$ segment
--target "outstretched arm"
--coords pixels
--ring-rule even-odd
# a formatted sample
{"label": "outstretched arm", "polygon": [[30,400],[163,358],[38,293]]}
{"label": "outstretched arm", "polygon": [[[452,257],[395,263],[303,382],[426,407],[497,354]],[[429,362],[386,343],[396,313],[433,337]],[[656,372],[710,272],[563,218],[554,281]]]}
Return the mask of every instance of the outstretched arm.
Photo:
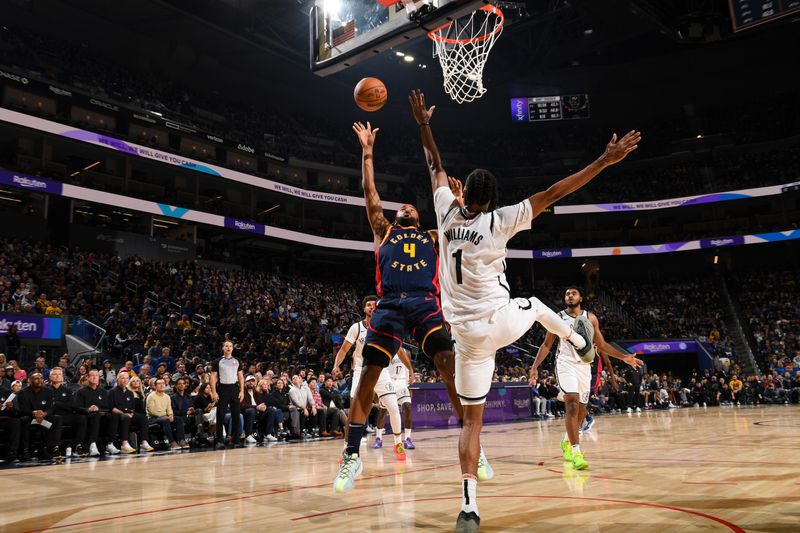
{"label": "outstretched arm", "polygon": [[389,221],[385,218],[379,195],[375,186],[373,156],[373,149],[375,138],[379,128],[372,129],[371,125],[368,121],[366,126],[359,122],[352,125],[362,147],[362,184],[364,191],[366,206],[369,222],[373,232],[376,246],[380,243],[390,225]]}
{"label": "outstretched arm", "polygon": [[617,134],[613,135],[604,152],[600,157],[581,170],[559,181],[546,190],[537,193],[529,198],[535,219],[544,209],[587,184],[605,168],[619,162],[631,152],[637,148],[641,138],[642,133],[632,130],[617,143]]}
{"label": "outstretched arm", "polygon": [[556,338],[555,334],[548,332],[543,343],[538,350],[536,359],[530,370],[529,381],[531,386],[535,386],[538,376],[538,368],[551,351],[553,343]]}
{"label": "outstretched arm", "polygon": [[621,360],[635,369],[645,363],[633,355],[619,350],[607,342],[604,338],[600,329],[599,322],[595,314],[590,312],[589,317],[594,327],[594,342],[598,351],[611,357]]}
{"label": "outstretched arm", "polygon": [[443,167],[439,152],[433,138],[430,122],[435,106],[426,109],[424,94],[419,90],[413,90],[409,97],[413,115],[420,128],[420,132],[427,163],[430,175],[432,189],[434,192],[437,188],[448,186],[448,176]]}

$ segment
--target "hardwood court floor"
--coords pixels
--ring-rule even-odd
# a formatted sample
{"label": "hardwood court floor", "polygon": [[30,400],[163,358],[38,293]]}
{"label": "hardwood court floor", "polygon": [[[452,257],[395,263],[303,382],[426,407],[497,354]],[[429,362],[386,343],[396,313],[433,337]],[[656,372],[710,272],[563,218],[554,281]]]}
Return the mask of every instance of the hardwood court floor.
{"label": "hardwood court floor", "polygon": [[[634,531],[741,531],[800,532],[800,409],[794,405],[763,408],[708,408],[599,417],[593,430],[584,436],[583,447],[591,468],[577,473],[560,461],[559,440],[564,428],[560,420],[488,426],[482,442],[497,474],[493,480],[478,485],[483,532]],[[342,496],[333,495],[332,484],[342,440],[202,453],[184,453],[145,458],[131,457],[74,464],[0,470],[4,506],[0,519],[0,531],[123,531],[127,532],[184,531],[451,531],[460,505],[456,444],[458,429],[415,432],[416,447],[404,464],[396,462],[389,447],[382,450],[362,449],[366,467],[354,491]]]}

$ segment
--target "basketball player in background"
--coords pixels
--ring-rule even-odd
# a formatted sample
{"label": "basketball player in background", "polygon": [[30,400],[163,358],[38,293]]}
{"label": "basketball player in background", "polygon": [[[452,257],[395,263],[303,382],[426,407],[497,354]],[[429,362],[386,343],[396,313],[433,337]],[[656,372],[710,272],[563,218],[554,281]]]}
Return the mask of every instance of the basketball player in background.
{"label": "basketball player in background", "polygon": [[[402,442],[405,449],[416,449],[410,439],[410,425],[411,421],[410,414],[410,396],[408,388],[409,383],[408,378],[409,371],[412,367],[407,351],[401,347],[395,355],[388,368],[384,369],[392,380],[394,387],[398,410],[402,415],[405,432],[405,438]],[[376,422],[375,442],[372,449],[382,449],[382,437],[385,427],[385,416],[389,411],[384,401],[379,399],[377,405],[379,409]],[[399,425],[396,429],[390,418],[390,423],[395,436],[400,430]],[[405,379],[395,379],[398,375],[405,376]]]}
{"label": "basketball player in background", "polygon": [[[413,205],[405,204],[398,210],[393,223],[386,219],[374,181],[373,148],[378,129],[357,122],[352,126],[362,147],[362,176],[368,217],[374,236],[376,255],[376,289],[379,297],[366,335],[359,389],[351,402],[346,449],[343,454],[340,469],[334,482],[334,492],[350,491],[363,468],[359,453],[361,439],[372,403],[372,392],[384,368],[388,366],[407,335],[411,334],[425,354],[432,358],[447,388],[449,398],[461,422],[464,412],[455,390],[455,369],[451,338],[445,327],[439,299],[439,261],[436,231],[421,231],[419,213]],[[494,474],[483,456],[480,473],[487,480]]]}
{"label": "basketball player in background", "polygon": [[415,382],[415,374],[410,359],[410,354],[405,348],[401,348],[397,355],[393,358],[389,368],[389,373],[394,382],[397,399],[402,414],[404,431],[404,447],[407,449],[416,449],[411,439],[412,425],[412,400],[409,386]]}
{"label": "basketball player in background", "polygon": [[[592,386],[591,378],[593,362],[588,362],[577,353],[572,345],[559,341],[556,353],[555,375],[566,406],[565,424],[567,429],[561,442],[563,459],[572,463],[574,469],[580,470],[588,468],[589,464],[585,459],[580,448],[580,426],[587,414],[587,406]],[[568,287],[565,292],[563,300],[567,308],[557,314],[566,324],[574,325],[579,318],[583,317],[591,321],[594,331],[594,339],[596,351],[621,360],[634,368],[643,365],[643,361],[630,354],[622,352],[606,342],[600,329],[599,322],[595,314],[583,309],[582,304],[583,300],[581,292],[577,287]],[[538,376],[538,368],[551,351],[556,336],[548,332],[543,343],[540,347],[535,360],[530,370],[530,381],[535,383]]]}
{"label": "basketball player in background", "polygon": [[[352,346],[356,346],[353,355],[353,372],[351,388],[351,406],[358,394],[363,366],[363,351],[367,335],[377,299],[373,294],[363,298],[362,305],[365,317],[362,321],[356,322],[350,327],[343,343],[336,356],[332,372],[335,376],[340,374],[339,367]],[[390,422],[394,436],[394,449],[398,460],[406,460],[404,449],[402,445],[401,422],[401,417],[393,381],[390,376],[388,371],[385,367],[380,374],[377,382],[370,391],[370,396],[374,392],[378,399],[379,404],[390,414]],[[381,438],[379,431],[384,426],[376,425],[376,441]]]}
{"label": "basketball player in background", "polygon": [[582,315],[571,327],[537,298],[512,298],[505,277],[506,244],[517,233],[531,228],[532,221],[547,207],[585,185],[605,168],[620,161],[638,146],[641,135],[633,130],[618,142],[615,134],[601,156],[582,170],[558,182],[545,191],[539,192],[517,204],[497,209],[498,196],[496,179],[488,170],[476,169],[467,177],[462,199],[460,182],[448,178],[429,125],[435,107],[427,108],[421,91],[413,91],[409,98],[414,118],[419,126],[430,175],[440,239],[442,308],[455,342],[456,364],[456,389],[464,407],[464,422],[459,441],[459,455],[463,476],[461,481],[462,507],[456,523],[456,532],[478,532],[480,521],[476,499],[478,458],[484,405],[491,386],[497,350],[517,340],[536,322],[573,347],[582,359],[592,360],[594,354],[592,323]]}

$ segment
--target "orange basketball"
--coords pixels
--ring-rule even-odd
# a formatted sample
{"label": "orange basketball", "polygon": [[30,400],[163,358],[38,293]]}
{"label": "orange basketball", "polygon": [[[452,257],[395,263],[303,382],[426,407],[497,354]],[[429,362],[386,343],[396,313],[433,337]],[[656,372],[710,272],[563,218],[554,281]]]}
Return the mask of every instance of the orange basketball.
{"label": "orange basketball", "polygon": [[359,81],[354,90],[354,99],[359,108],[365,111],[372,112],[376,111],[382,108],[386,102],[388,95],[386,87],[382,81],[376,78],[368,77]]}

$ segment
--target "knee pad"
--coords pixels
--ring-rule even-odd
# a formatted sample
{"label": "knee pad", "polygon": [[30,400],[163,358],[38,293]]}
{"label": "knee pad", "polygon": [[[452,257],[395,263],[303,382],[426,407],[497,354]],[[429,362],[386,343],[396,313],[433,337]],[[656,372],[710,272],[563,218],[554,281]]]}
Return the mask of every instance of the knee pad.
{"label": "knee pad", "polygon": [[372,344],[370,344],[365,346],[362,353],[364,365],[372,365],[384,368],[388,367],[391,361],[393,356],[389,355],[386,351]]}
{"label": "knee pad", "polygon": [[428,357],[433,358],[438,353],[442,351],[453,351],[453,342],[450,336],[447,332],[444,327],[438,329],[429,333],[423,341],[421,347],[424,352]]}

